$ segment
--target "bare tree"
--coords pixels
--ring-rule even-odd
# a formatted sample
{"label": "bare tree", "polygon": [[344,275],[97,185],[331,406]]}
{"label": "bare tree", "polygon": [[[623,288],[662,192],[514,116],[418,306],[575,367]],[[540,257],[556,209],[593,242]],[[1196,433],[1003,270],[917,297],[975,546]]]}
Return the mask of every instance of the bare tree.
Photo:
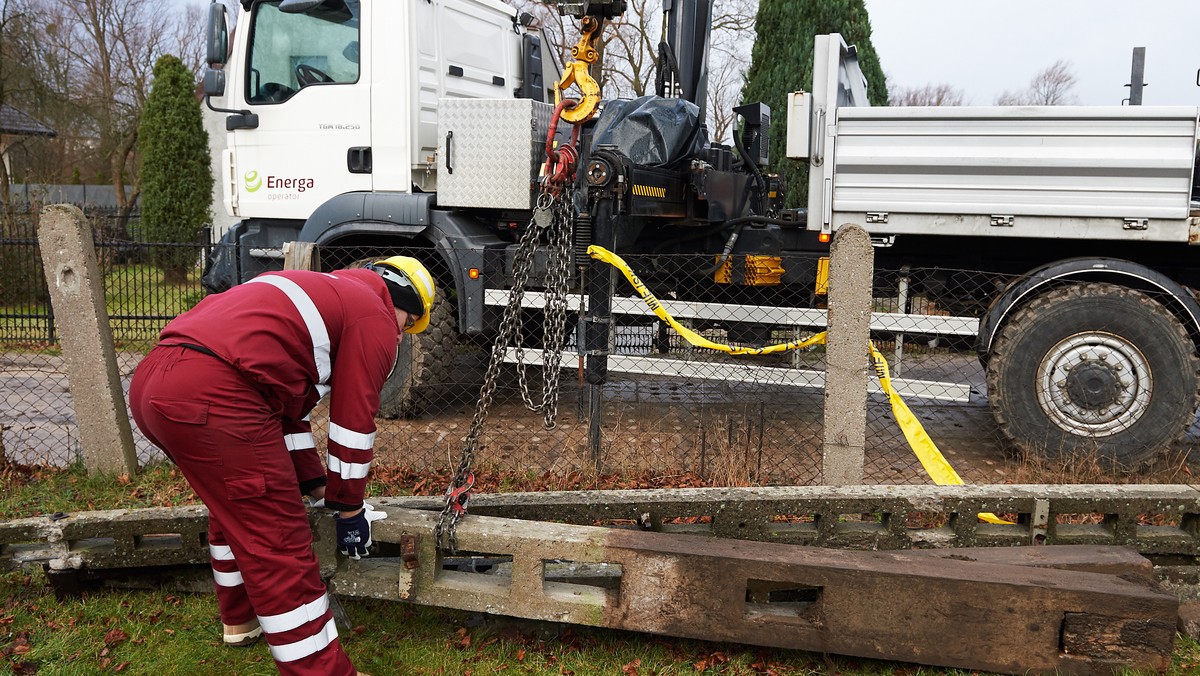
{"label": "bare tree", "polygon": [[750,49],[755,39],[755,22],[758,0],[717,0],[714,6],[709,64],[708,121],[711,139],[730,143],[738,120],[732,109],[743,102],[741,96],[750,62]]}
{"label": "bare tree", "polygon": [[657,68],[658,46],[662,38],[662,16],[656,9],[661,5],[655,0],[629,0],[624,15],[614,21],[612,27],[605,35],[605,58],[602,86],[607,86],[607,97],[639,97],[654,92],[653,86]]}
{"label": "bare tree", "polygon": [[[19,68],[26,58],[24,34],[26,33],[29,16],[18,0],[0,0],[0,107],[7,105],[28,78]],[[6,226],[11,218],[9,192],[10,177],[8,171],[5,144],[0,139],[0,202],[4,207],[0,226]]]}
{"label": "bare tree", "polygon": [[[172,34],[169,44],[174,45],[167,50],[178,57],[196,76],[199,83],[205,66],[206,46],[206,36],[203,28],[205,24],[205,11],[200,4],[191,4],[186,7],[182,15],[173,20]],[[233,3],[236,8],[238,3]]]}
{"label": "bare tree", "polygon": [[894,106],[961,106],[966,105],[966,97],[963,91],[948,84],[928,84],[922,87],[895,87],[889,93],[889,105]]}
{"label": "bare tree", "polygon": [[709,73],[707,119],[710,136],[713,141],[732,142],[732,134],[736,131],[737,116],[732,109],[741,103],[741,92],[744,85],[747,63],[727,57],[716,61]]}
{"label": "bare tree", "polygon": [[1034,76],[1026,89],[1014,92],[1006,90],[995,100],[996,105],[1004,106],[1025,105],[1072,105],[1078,103],[1078,98],[1073,89],[1078,82],[1071,62],[1060,59]]}

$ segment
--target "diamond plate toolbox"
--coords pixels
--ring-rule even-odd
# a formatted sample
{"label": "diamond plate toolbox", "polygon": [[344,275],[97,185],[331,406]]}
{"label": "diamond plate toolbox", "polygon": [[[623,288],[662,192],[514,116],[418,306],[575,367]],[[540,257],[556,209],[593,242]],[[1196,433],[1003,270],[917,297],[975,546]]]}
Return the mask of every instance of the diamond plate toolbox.
{"label": "diamond plate toolbox", "polygon": [[442,206],[503,209],[531,209],[534,203],[534,183],[545,158],[544,144],[553,109],[552,105],[526,99],[439,99],[438,191],[437,203]]}

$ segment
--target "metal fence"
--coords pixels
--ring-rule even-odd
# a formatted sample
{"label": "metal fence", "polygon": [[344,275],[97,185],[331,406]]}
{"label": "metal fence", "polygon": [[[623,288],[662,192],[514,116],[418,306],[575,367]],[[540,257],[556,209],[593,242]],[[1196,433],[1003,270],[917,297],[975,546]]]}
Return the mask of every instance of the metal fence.
{"label": "metal fence", "polygon": [[[568,337],[559,384],[559,415],[553,429],[544,428],[541,414],[530,412],[524,403],[516,351],[510,348],[476,458],[485,468],[533,476],[595,471],[630,476],[695,477],[711,485],[810,485],[820,480],[823,415],[824,346],[761,356],[734,356],[695,347],[659,321],[623,278],[617,281],[608,383],[603,387],[599,436],[592,434],[588,387],[583,381],[581,330],[584,299],[576,294],[569,299]],[[1003,443],[987,409],[982,368],[972,349],[977,314],[951,316],[952,311],[976,313],[983,306],[960,303],[952,308],[930,299],[930,279],[946,277],[945,271],[905,270],[877,273],[873,336],[891,364],[898,388],[951,458],[962,461],[959,471],[967,481],[1002,482],[1010,478]],[[442,375],[439,385],[412,385],[397,401],[385,402],[376,444],[377,463],[400,463],[420,469],[448,468],[457,460],[473,414],[492,345],[460,340],[448,350],[440,337],[410,337],[402,347],[413,369]],[[686,256],[627,257],[627,261],[680,323],[714,342],[742,346],[759,346],[810,337],[824,329],[826,315],[821,294],[788,295],[777,288],[705,283],[671,284],[665,280],[688,279],[684,270],[710,268],[713,261]],[[920,484],[930,481],[895,422],[887,398],[875,387],[869,401],[865,477],[869,483]],[[523,351],[526,362],[540,364],[543,297],[535,292],[526,294]],[[351,265],[365,257],[361,250],[325,248],[321,257],[325,268]],[[510,301],[507,292],[491,291],[486,295],[491,321]],[[535,365],[528,373],[529,399],[540,401],[543,382]],[[976,283],[982,287],[1004,282],[981,274]],[[443,362],[429,357],[434,352],[450,356]],[[396,251],[419,256],[428,252]]]}
{"label": "metal fence", "polygon": [[[0,232],[0,388],[5,394],[0,404],[0,438],[7,460],[24,464],[64,466],[79,460],[79,438],[72,406],[72,396],[60,347],[36,234],[36,212],[21,213]],[[201,264],[209,248],[203,244],[164,244],[146,240],[137,213],[123,223],[114,209],[89,208],[85,211],[94,233],[97,261],[104,278],[106,304],[117,353],[118,367],[126,386],[138,361],[153,346],[162,327],[175,316],[197,303],[205,295],[199,280]],[[178,252],[195,262],[182,281],[166,283],[155,261]],[[144,463],[163,457],[141,434],[135,434],[138,456]]]}
{"label": "metal fence", "polygon": [[[593,422],[588,387],[583,383],[578,326],[583,298],[569,297],[568,338],[558,388],[558,417],[550,430],[524,405],[516,349],[509,350],[476,457],[482,469],[525,477],[599,473],[726,486],[814,484],[820,480],[825,363],[823,346],[762,356],[735,356],[695,347],[657,320],[624,279],[617,279],[609,380],[602,389],[599,418]],[[907,269],[876,271],[871,338],[889,363],[897,389],[958,473],[970,484],[1047,481],[1013,456],[987,405],[987,375],[973,349],[977,319],[992,294],[1011,280],[1002,275],[958,270]],[[457,336],[457,319],[445,300],[426,334],[405,337],[400,366],[387,386],[378,427],[375,465],[440,472],[454,467],[470,426],[492,345]],[[5,299],[0,333],[5,401],[0,417],[8,459],[28,464],[65,465],[78,458],[69,389],[55,341],[50,309],[45,303],[18,304]],[[689,278],[681,272],[713,265],[684,255],[626,258],[678,322],[718,344],[758,346],[810,337],[824,329],[826,312],[818,289],[799,299],[771,286],[666,282]],[[97,243],[122,376],[127,380],[165,322],[203,297],[198,275],[204,246],[193,245],[197,266],[183,284],[166,284],[151,263],[157,245],[130,238],[99,238]],[[895,421],[890,403],[873,379],[868,405],[865,483],[924,484],[931,482]],[[522,345],[531,398],[542,398],[540,297],[527,293]],[[0,241],[0,256],[28,266],[4,276],[43,278],[33,239],[11,238]],[[355,265],[368,258],[362,250],[325,248],[319,258],[326,269]],[[1061,481],[1106,481],[1080,464],[1056,475]],[[509,301],[505,291],[487,294],[489,320],[495,320]],[[1168,450],[1168,465],[1196,445],[1195,430]],[[322,404],[312,416],[320,447],[327,418]],[[143,462],[162,457],[135,433]]]}

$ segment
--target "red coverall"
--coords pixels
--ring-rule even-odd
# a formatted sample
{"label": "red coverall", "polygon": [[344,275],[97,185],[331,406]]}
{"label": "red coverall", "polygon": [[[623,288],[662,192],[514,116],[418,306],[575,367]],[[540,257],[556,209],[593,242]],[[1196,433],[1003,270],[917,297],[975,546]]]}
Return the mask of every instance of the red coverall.
{"label": "red coverall", "polygon": [[[267,273],[223,293],[209,296],[165,326],[158,346],[138,365],[130,389],[131,411],[140,430],[175,462],[210,511],[209,544],[222,623],[243,625],[257,616],[280,673],[324,676],[357,673],[341,647],[312,546],[311,532],[301,495],[324,484],[327,507],[351,512],[362,505],[367,474],[372,458],[380,390],[394,363],[399,327],[384,280],[372,271],[356,269],[327,273],[296,271]],[[320,461],[308,422],[309,411],[330,391],[327,469]]]}

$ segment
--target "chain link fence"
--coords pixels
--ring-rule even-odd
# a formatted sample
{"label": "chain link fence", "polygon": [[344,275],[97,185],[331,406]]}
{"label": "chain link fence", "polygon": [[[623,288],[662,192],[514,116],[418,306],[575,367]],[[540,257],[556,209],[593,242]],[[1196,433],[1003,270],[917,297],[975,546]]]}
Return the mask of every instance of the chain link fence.
{"label": "chain link fence", "polygon": [[[710,485],[806,485],[821,481],[823,418],[824,345],[753,356],[735,356],[695,346],[657,319],[624,278],[616,276],[608,382],[597,389],[584,382],[581,326],[587,299],[571,294],[556,424],[550,430],[524,405],[518,359],[528,362],[526,382],[535,402],[543,396],[540,363],[542,320],[537,292],[527,293],[521,343],[509,349],[475,458],[481,468],[523,478],[595,473],[704,482]],[[963,480],[971,484],[1047,481],[1011,454],[1012,419],[998,425],[987,400],[989,373],[974,350],[979,319],[996,293],[1014,280],[1004,275],[965,270],[903,269],[876,271],[871,339],[888,362],[896,389]],[[441,280],[442,293],[429,330],[402,342],[398,367],[386,386],[376,441],[376,467],[401,467],[418,471],[447,471],[456,464],[472,421],[492,346],[487,339],[460,337],[449,272],[432,250],[397,248],[386,253],[421,256]],[[1037,406],[1041,396],[1051,412],[1081,420],[1081,438],[1091,429],[1105,435],[1121,424],[1119,412],[1100,413],[1100,406],[1166,417],[1149,403],[1150,382],[1103,380],[1120,366],[1132,372],[1154,371],[1162,384],[1169,369],[1195,373],[1195,356],[1162,356],[1147,344],[1169,343],[1183,331],[1167,298],[1090,283],[1065,284],[1054,290],[1052,308],[1041,302],[1014,315],[1021,323],[1055,321],[1080,298],[1116,297],[1136,325],[1162,320],[1158,338],[1110,338],[1133,330],[1119,325],[1070,343],[1051,362],[1062,378],[1028,376],[1038,384],[1018,406]],[[1,420],[8,459],[28,464],[66,465],[79,457],[68,386],[57,347],[34,239],[10,236],[0,242],[6,274],[42,291],[21,303],[8,294],[1,303],[5,404]],[[713,261],[690,256],[629,256],[625,260],[682,326],[715,343],[754,347],[807,339],[825,330],[824,289],[785,290],[785,285],[745,279],[746,268],[712,272]],[[127,379],[166,321],[196,303],[204,295],[198,279],[204,246],[193,246],[198,267],[183,282],[167,284],[152,263],[156,246],[133,237],[97,237],[97,243],[122,376]],[[873,378],[868,403],[864,482],[876,484],[927,484],[931,481],[898,424],[888,399]],[[319,251],[322,270],[353,266],[380,257],[379,250],[329,246]],[[485,325],[495,327],[508,302],[508,293],[493,290],[486,295]],[[1180,441],[1163,443],[1168,465],[1194,448],[1198,434],[1193,427]],[[1097,380],[1110,391],[1076,393],[1076,401],[1097,401],[1090,410],[1073,409],[1062,394]],[[1021,353],[1031,350],[1012,330],[997,335],[998,346]],[[1181,430],[1194,420],[1195,393],[1174,407],[1175,422],[1191,402]],[[135,432],[142,461],[162,457]],[[327,418],[322,404],[313,415],[319,446]],[[1103,474],[1081,472],[1064,480],[1103,481]],[[103,217],[95,216],[98,234],[113,229]],[[502,253],[488,272],[506,269]],[[863,346],[864,369],[869,367],[868,346]]]}
{"label": "chain link fence", "polygon": [[[6,460],[27,465],[67,466],[81,458],[68,378],[59,343],[36,234],[37,211],[16,213],[0,236],[0,385],[5,394],[0,407],[0,433]],[[197,303],[205,294],[198,278],[208,247],[201,244],[166,244],[152,242],[142,233],[137,213],[123,220],[115,209],[89,208],[84,210],[94,234],[97,261],[104,278],[105,298],[117,356],[118,368],[126,388],[136,365],[157,340],[158,333],[169,320]],[[180,253],[195,262],[182,278],[167,283],[155,261]],[[135,430],[138,459],[145,463],[160,459],[164,456]]]}
{"label": "chain link fence", "polygon": [[[486,426],[475,455],[477,464],[498,471],[535,475],[590,471],[627,475],[696,476],[712,485],[813,484],[820,481],[823,417],[824,345],[754,356],[735,356],[695,346],[658,319],[618,274],[607,383],[600,389],[599,426],[592,424],[591,389],[585,382],[582,331],[587,299],[575,293],[569,300],[568,341],[559,388],[560,402],[556,427],[549,429],[523,404],[516,350],[509,350]],[[939,270],[878,271],[872,337],[890,363],[897,388],[950,458],[961,454],[966,481],[994,482],[1008,480],[1003,440],[988,410],[983,370],[973,348],[978,319],[987,299],[967,303],[963,294],[947,294],[946,281],[967,279],[977,295],[1008,280],[990,275]],[[407,338],[401,350],[410,360],[392,379],[408,379],[410,389],[391,392],[405,401],[386,401],[377,439],[377,462],[406,464],[422,470],[453,467],[470,426],[492,345],[468,340],[448,340],[449,333]],[[711,283],[713,261],[692,256],[628,256],[624,259],[681,325],[716,343],[753,348],[809,338],[825,329],[824,289],[784,290],[783,286]],[[930,481],[894,419],[888,400],[875,384],[869,400],[865,479],[869,483],[918,484]],[[543,327],[538,294],[527,294],[522,346],[525,360],[539,364]],[[329,270],[371,258],[365,250],[325,247],[321,263]],[[488,292],[487,323],[496,326],[509,298],[503,291]],[[536,367],[530,370],[531,399],[542,395]],[[393,253],[429,258],[430,251],[396,249]],[[412,382],[413,372],[432,376],[426,382]],[[864,367],[868,364],[868,347],[863,345]]]}

